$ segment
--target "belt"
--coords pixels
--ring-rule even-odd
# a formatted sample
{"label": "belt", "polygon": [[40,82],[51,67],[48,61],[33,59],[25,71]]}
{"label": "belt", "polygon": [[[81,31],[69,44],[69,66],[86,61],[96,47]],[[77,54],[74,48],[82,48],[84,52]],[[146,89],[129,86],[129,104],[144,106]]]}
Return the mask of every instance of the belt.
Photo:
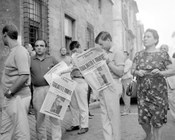
{"label": "belt", "polygon": [[37,87],[48,86],[48,84],[44,84],[46,85],[34,85],[32,86]]}
{"label": "belt", "polygon": [[84,79],[84,77],[82,76],[73,76],[73,78],[79,78]]}

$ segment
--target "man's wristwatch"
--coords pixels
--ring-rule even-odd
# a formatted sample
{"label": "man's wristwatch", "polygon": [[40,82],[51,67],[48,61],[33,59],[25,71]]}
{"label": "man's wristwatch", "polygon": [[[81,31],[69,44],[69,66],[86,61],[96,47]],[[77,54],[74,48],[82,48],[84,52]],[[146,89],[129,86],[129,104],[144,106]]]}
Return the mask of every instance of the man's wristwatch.
{"label": "man's wristwatch", "polygon": [[12,93],[10,89],[9,88],[7,94],[11,95]]}
{"label": "man's wristwatch", "polygon": [[13,96],[14,96],[14,92],[13,94],[12,91],[9,89],[8,88],[7,94]]}
{"label": "man's wristwatch", "polygon": [[10,98],[14,95],[11,94],[13,94],[9,88],[5,93],[6,94],[4,94],[6,98]]}

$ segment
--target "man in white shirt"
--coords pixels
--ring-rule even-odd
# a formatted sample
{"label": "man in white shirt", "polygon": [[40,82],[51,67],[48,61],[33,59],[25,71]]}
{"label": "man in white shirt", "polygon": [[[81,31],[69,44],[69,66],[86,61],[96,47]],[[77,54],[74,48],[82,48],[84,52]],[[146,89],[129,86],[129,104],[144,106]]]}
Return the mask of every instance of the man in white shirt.
{"label": "man in white shirt", "polygon": [[131,74],[132,61],[131,61],[129,57],[129,53],[126,51],[124,51],[125,59],[124,75],[122,76],[121,80],[123,87],[122,100],[123,98],[124,104],[124,109],[122,113],[120,114],[123,115],[128,115],[126,114],[130,113],[130,103],[131,97],[127,95],[126,94],[126,90],[133,77]]}
{"label": "man in white shirt", "polygon": [[0,140],[9,140],[13,139],[22,140],[30,140],[30,132],[27,115],[28,109],[30,103],[31,97],[31,93],[29,88],[30,82],[30,57],[26,49],[18,43],[18,31],[17,27],[13,24],[8,24],[3,27],[2,32],[2,40],[4,44],[4,46],[8,46],[10,50],[10,52],[5,62],[1,82],[2,83],[1,96],[3,98],[2,109],[1,107],[2,114],[0,122],[1,123],[0,130]]}

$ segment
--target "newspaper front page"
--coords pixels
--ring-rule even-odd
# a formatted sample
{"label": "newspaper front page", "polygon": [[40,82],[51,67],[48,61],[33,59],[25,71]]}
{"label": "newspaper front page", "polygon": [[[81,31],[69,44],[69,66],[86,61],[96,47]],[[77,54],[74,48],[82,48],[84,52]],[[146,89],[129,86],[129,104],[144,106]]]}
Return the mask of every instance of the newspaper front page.
{"label": "newspaper front page", "polygon": [[63,120],[65,114],[69,104],[70,104],[72,94],[75,89],[76,85],[76,82],[72,80],[67,77],[61,77],[57,76],[59,77],[54,78],[51,83],[49,90],[47,94],[40,110],[40,112],[58,119]]}
{"label": "newspaper front page", "polygon": [[92,48],[74,57],[73,60],[76,65],[82,73],[89,85],[95,90],[100,91],[106,88],[112,84],[113,84],[113,79],[108,67],[105,61],[105,53],[102,49],[98,48]]}
{"label": "newspaper front page", "polygon": [[63,61],[62,61],[56,65],[49,70],[44,76],[44,77],[50,86],[50,84],[51,84],[53,79],[56,75],[59,76],[60,72],[64,71],[64,70],[68,69],[68,68],[67,64]]}

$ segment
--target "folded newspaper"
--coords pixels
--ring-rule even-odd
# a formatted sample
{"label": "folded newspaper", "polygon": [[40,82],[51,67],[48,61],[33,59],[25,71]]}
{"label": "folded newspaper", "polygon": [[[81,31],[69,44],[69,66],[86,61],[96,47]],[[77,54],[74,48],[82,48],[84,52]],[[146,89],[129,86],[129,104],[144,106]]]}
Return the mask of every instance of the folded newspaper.
{"label": "folded newspaper", "polygon": [[70,104],[72,94],[75,89],[76,86],[76,82],[72,80],[67,77],[61,76],[63,77],[55,77],[52,81],[50,85],[50,86],[49,90],[47,94],[40,110],[40,112],[50,116],[58,119],[63,120],[65,114],[69,104]]}
{"label": "folded newspaper", "polygon": [[98,48],[94,47],[96,48],[92,48],[80,54],[73,57],[73,60],[75,64],[79,69],[83,75],[90,86],[95,90],[100,91],[106,88],[112,84],[113,84],[113,79],[108,67],[105,61],[105,56],[106,54],[102,49]]}
{"label": "folded newspaper", "polygon": [[52,82],[53,78],[55,78],[55,76],[59,76],[60,73],[65,70],[69,68],[68,67],[67,64],[63,61],[62,61],[56,65],[49,70],[44,76],[44,77],[48,83],[50,85]]}

